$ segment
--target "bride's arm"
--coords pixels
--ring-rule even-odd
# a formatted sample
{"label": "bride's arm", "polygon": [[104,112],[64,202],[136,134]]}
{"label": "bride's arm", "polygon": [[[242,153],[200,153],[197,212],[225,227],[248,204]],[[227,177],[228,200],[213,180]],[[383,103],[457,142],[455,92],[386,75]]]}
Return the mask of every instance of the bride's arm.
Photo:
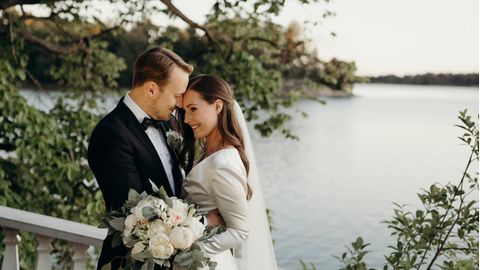
{"label": "bride's arm", "polygon": [[213,176],[211,182],[212,195],[215,199],[219,212],[224,220],[227,231],[223,233],[215,235],[206,242],[198,243],[205,252],[207,256],[212,256],[223,252],[239,245],[248,238],[247,202],[246,197],[246,181],[245,177],[232,167],[228,166],[217,167],[213,172]]}

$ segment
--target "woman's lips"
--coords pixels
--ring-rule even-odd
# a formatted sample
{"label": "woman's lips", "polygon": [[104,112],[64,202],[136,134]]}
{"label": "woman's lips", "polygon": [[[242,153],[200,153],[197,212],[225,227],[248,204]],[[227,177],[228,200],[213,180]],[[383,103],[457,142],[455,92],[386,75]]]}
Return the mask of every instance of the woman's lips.
{"label": "woman's lips", "polygon": [[194,130],[192,131],[196,131],[199,127],[201,125],[193,125],[190,127]]}

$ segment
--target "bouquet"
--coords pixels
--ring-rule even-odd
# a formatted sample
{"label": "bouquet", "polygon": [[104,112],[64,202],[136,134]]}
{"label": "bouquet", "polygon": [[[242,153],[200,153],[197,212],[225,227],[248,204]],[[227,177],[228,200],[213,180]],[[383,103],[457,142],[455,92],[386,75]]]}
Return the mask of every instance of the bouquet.
{"label": "bouquet", "polygon": [[[197,241],[206,241],[215,234],[224,232],[225,228],[220,226],[207,229],[200,221],[201,217],[197,214],[197,210],[195,206],[175,197],[168,197],[163,188],[158,189],[151,181],[154,194],[148,195],[144,192],[140,194],[131,188],[128,194],[128,199],[120,210],[107,213],[103,218],[100,227],[109,228],[109,235],[113,234],[112,246],[115,247],[122,244],[127,248],[128,252],[124,258],[124,269],[143,269],[153,270],[156,264],[165,269],[179,268],[184,269],[195,269],[203,267],[215,269],[216,263],[205,257]],[[101,269],[110,269],[111,262]]]}

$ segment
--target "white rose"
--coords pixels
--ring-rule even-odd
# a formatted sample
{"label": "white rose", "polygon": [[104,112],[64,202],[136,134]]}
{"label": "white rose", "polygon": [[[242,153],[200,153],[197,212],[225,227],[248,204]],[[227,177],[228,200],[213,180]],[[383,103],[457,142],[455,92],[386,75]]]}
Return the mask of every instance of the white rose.
{"label": "white rose", "polygon": [[155,220],[155,221],[149,224],[147,233],[149,238],[153,238],[157,235],[162,234],[166,234],[167,230],[166,230],[165,226],[161,220]]}
{"label": "white rose", "polygon": [[180,200],[175,198],[173,198],[172,201],[172,209],[175,210],[180,213],[184,214],[185,216],[187,215],[188,205]]}
{"label": "white rose", "polygon": [[145,245],[141,242],[137,242],[133,247],[133,248],[131,252],[133,254],[135,254],[143,252],[145,249]]}
{"label": "white rose", "polygon": [[177,199],[172,199],[172,207],[170,210],[170,221],[171,221],[173,225],[177,225],[183,223],[187,216],[188,212],[188,205]]}
{"label": "white rose", "polygon": [[193,243],[195,241],[195,237],[193,232],[189,228],[183,227],[175,227],[171,232],[169,236],[170,241],[175,248],[183,250],[190,247]]}
{"label": "white rose", "polygon": [[149,240],[149,245],[148,249],[153,257],[156,258],[163,259],[167,259],[173,254],[174,250],[174,248],[170,242],[168,236],[165,234],[159,234]]}
{"label": "white rose", "polygon": [[127,228],[131,230],[137,224],[138,220],[138,219],[135,214],[131,214],[127,216],[124,223],[125,225],[126,230]]}
{"label": "white rose", "polygon": [[205,225],[201,223],[198,219],[199,218],[189,217],[188,217],[185,222],[186,226],[193,232],[195,240],[199,239],[202,236],[205,229]]}

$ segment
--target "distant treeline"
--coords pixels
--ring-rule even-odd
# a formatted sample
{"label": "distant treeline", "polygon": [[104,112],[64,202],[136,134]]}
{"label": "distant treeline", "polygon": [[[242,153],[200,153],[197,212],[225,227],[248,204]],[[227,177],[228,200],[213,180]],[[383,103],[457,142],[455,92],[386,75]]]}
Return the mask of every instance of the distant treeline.
{"label": "distant treeline", "polygon": [[400,77],[393,75],[387,75],[375,77],[369,77],[370,83],[378,83],[401,84],[406,84],[429,85],[443,85],[466,86],[478,86],[479,82],[479,73],[459,74],[452,74],[448,73],[444,74],[439,74],[427,73],[425,74],[404,76]]}

